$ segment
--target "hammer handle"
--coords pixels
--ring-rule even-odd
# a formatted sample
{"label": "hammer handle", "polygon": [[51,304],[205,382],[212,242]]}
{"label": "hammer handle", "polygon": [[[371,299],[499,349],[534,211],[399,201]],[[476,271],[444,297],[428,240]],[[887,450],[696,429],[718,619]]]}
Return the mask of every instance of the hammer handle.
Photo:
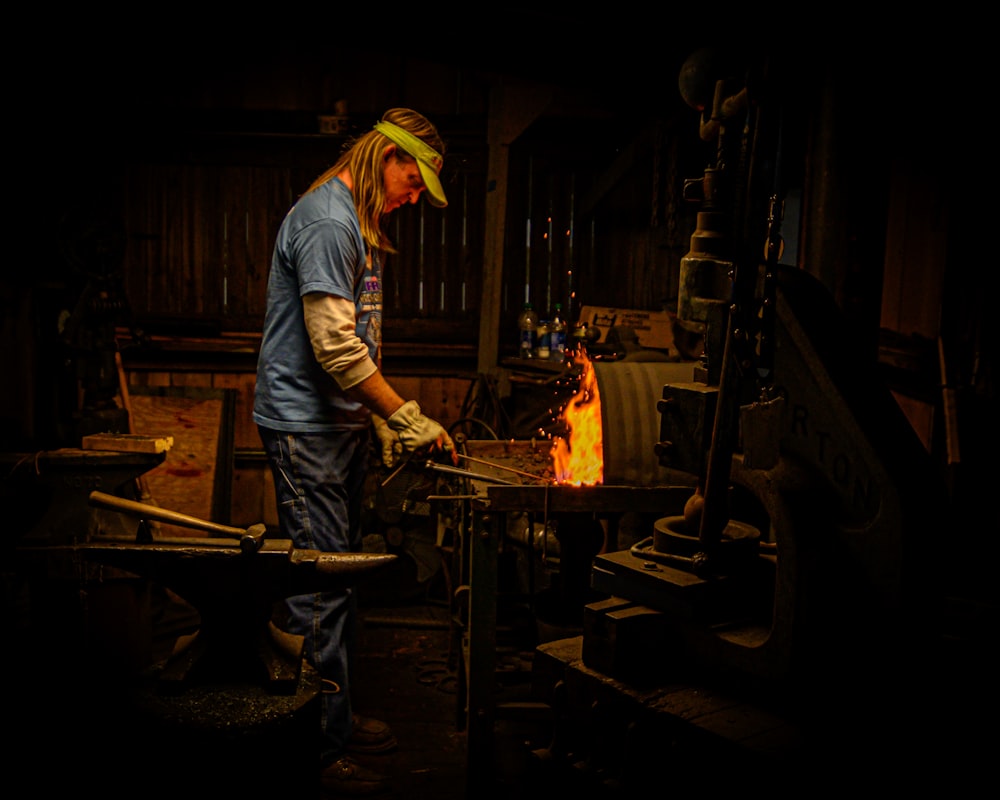
{"label": "hammer handle", "polygon": [[223,525],[156,506],[129,500],[97,491],[92,491],[89,496],[90,505],[126,513],[143,519],[171,523],[180,526],[209,532],[226,537],[242,538],[249,532],[244,529]]}

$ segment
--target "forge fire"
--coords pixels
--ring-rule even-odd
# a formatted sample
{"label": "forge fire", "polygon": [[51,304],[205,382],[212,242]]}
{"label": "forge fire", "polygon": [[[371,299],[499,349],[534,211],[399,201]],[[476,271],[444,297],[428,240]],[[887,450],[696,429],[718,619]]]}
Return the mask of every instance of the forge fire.
{"label": "forge fire", "polygon": [[562,410],[561,418],[565,421],[568,431],[567,438],[556,437],[551,452],[554,476],[557,483],[567,485],[598,485],[603,483],[603,453],[601,408],[596,376],[592,363],[581,350],[573,356],[583,366],[578,390]]}

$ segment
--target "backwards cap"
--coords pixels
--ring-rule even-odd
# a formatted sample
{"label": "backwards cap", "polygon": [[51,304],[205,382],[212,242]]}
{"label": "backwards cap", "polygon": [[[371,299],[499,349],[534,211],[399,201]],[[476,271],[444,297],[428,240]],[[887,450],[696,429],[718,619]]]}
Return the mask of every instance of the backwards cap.
{"label": "backwards cap", "polygon": [[447,200],[442,185],[438,176],[443,165],[443,157],[435,150],[423,141],[406,130],[392,123],[381,121],[375,124],[374,128],[415,158],[424,183],[427,189],[427,199],[435,207],[442,208],[447,206]]}

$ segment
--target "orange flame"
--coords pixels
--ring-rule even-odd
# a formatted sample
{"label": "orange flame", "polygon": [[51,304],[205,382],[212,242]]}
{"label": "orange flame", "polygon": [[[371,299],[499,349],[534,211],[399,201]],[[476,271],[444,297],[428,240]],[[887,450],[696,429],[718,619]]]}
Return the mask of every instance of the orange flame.
{"label": "orange flame", "polygon": [[565,406],[561,417],[567,424],[569,441],[560,437],[556,437],[551,451],[553,470],[557,483],[573,485],[595,485],[603,483],[603,449],[600,398],[593,365],[581,349],[573,358],[583,364],[578,391]]}

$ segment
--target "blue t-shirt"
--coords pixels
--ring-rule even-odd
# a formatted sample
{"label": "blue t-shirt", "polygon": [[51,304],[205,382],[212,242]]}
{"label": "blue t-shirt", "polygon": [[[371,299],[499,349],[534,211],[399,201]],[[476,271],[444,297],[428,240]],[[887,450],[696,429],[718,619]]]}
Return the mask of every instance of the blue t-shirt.
{"label": "blue t-shirt", "polygon": [[356,312],[356,333],[368,346],[370,354],[377,364],[381,339],[382,292],[381,264],[377,251],[370,257],[365,245],[350,190],[336,177],[303,196],[285,217],[277,235],[267,287],[267,303],[257,371],[253,417],[257,424],[280,431],[317,432],[354,429],[369,426],[369,409],[347,397],[316,360],[305,325],[302,296],[315,291],[354,301]]}

